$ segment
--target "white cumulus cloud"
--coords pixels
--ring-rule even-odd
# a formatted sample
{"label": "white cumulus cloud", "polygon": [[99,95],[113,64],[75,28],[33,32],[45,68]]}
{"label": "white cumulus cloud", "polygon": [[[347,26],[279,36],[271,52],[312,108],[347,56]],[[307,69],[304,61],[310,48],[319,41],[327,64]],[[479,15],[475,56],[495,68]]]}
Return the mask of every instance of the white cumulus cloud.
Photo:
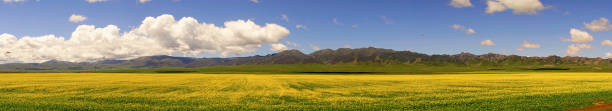
{"label": "white cumulus cloud", "polygon": [[450,0],[452,1],[448,4],[451,6],[456,7],[454,8],[459,8],[472,7],[472,5],[470,1],[471,0]]}
{"label": "white cumulus cloud", "polygon": [[11,52],[0,56],[0,63],[23,62],[42,62],[55,59],[56,60],[76,62],[94,61],[104,59],[129,59],[143,56],[160,55],[171,55],[177,53],[181,53],[187,55],[194,55],[202,53],[217,53],[223,56],[230,54],[235,54],[237,55],[252,52],[260,48],[262,44],[276,44],[290,33],[286,28],[276,24],[267,24],[260,26],[249,20],[238,20],[225,22],[223,27],[212,24],[202,23],[191,17],[184,17],[177,21],[172,15],[165,14],[157,17],[148,17],[143,20],[141,25],[127,32],[121,33],[119,28],[113,24],[102,28],[97,28],[92,25],[81,25],[76,28],[69,39],[52,35],[48,35],[36,37],[26,36],[19,38],[10,34],[4,34],[0,35],[0,52]]}
{"label": "white cumulus cloud", "polygon": [[144,3],[152,1],[153,0],[139,0],[140,3]]}
{"label": "white cumulus cloud", "polygon": [[109,0],[85,0],[86,2],[91,3],[101,2],[105,2]]}
{"label": "white cumulus cloud", "polygon": [[522,41],[524,42],[520,45],[523,47],[528,48],[540,48],[541,46],[540,45],[535,43],[531,43],[527,41]]}
{"label": "white cumulus cloud", "polygon": [[592,48],[591,45],[587,44],[571,44],[573,45],[569,45],[567,50],[564,52],[568,55],[576,55],[582,52],[582,49],[590,49]]}
{"label": "white cumulus cloud", "polygon": [[259,3],[261,1],[257,0],[249,0],[254,3]]}
{"label": "white cumulus cloud", "polygon": [[484,40],[480,42],[481,45],[486,46],[494,46],[495,44],[493,41],[489,40]]}
{"label": "white cumulus cloud", "polygon": [[82,15],[81,15],[74,14],[70,16],[69,19],[70,22],[76,23],[84,21],[88,18]]}
{"label": "white cumulus cloud", "polygon": [[491,14],[498,12],[501,12],[506,10],[509,9],[513,10],[514,15],[515,14],[537,14],[537,11],[543,10],[547,8],[538,0],[488,0],[487,3],[486,13]]}
{"label": "white cumulus cloud", "polygon": [[270,50],[275,51],[281,51],[288,50],[288,47],[285,45],[280,43],[276,43],[274,44],[270,44],[271,47]]}
{"label": "white cumulus cloud", "polygon": [[612,41],[608,40],[603,40],[601,43],[602,46],[612,46]]}
{"label": "white cumulus cloud", "polygon": [[496,1],[490,0],[488,0],[487,3],[487,7],[485,12],[489,14],[493,14],[492,13],[505,11],[507,9],[504,5],[504,4],[501,3]]}
{"label": "white cumulus cloud", "polygon": [[608,52],[606,54],[605,52],[605,57],[608,58],[612,58],[612,53]]}
{"label": "white cumulus cloud", "polygon": [[598,20],[594,20],[590,23],[584,23],[584,27],[594,32],[607,31],[612,30],[612,24],[610,24],[609,20],[606,18],[602,17]]}
{"label": "white cumulus cloud", "polygon": [[471,28],[467,28],[464,26],[458,24],[454,24],[450,27],[456,30],[460,30],[465,32],[467,34],[471,35],[476,34],[476,31],[475,30]]}
{"label": "white cumulus cloud", "polygon": [[587,32],[577,29],[573,28],[572,28],[570,30],[570,36],[572,36],[568,39],[562,38],[562,41],[568,41],[581,43],[582,42],[589,42],[593,41],[593,36]]}

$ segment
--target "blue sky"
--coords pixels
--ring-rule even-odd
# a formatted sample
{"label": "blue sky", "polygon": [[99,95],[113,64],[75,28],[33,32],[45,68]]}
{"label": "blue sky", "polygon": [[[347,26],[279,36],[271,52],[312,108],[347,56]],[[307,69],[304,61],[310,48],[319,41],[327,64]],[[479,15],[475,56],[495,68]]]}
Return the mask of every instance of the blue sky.
{"label": "blue sky", "polygon": [[[485,13],[488,6],[487,0],[470,0],[471,6],[460,8],[450,6],[451,0],[260,0],[256,3],[249,0],[152,0],[143,4],[136,0],[113,0],[91,3],[84,0],[27,0],[15,2],[5,2],[0,5],[0,11],[3,15],[0,19],[0,33],[6,33],[14,35],[18,38],[25,36],[41,36],[51,34],[69,39],[76,27],[83,24],[104,27],[111,24],[120,28],[122,32],[127,32],[140,25],[145,17],[156,17],[167,13],[178,19],[182,17],[193,17],[199,21],[220,26],[226,21],[243,20],[251,20],[260,26],[268,23],[277,24],[288,29],[291,33],[279,41],[292,49],[298,49],[308,53],[313,52],[312,46],[335,49],[349,45],[353,48],[358,48],[371,46],[399,50],[408,50],[430,54],[455,54],[463,51],[479,54],[488,52],[532,56],[565,55],[569,45],[576,44],[587,44],[593,47],[589,49],[583,49],[573,56],[605,57],[605,53],[612,52],[611,46],[602,46],[600,41],[612,39],[612,31],[593,31],[585,28],[585,24],[601,18],[612,18],[611,8],[612,1],[604,0],[522,0],[540,2],[545,8],[530,14],[526,13],[513,13],[513,9],[492,13]],[[572,42],[562,41],[561,38],[570,38],[570,31],[572,27],[591,34],[594,40],[587,42]],[[269,49],[268,44],[252,52],[239,55],[244,56],[258,54],[263,55],[276,52]],[[454,23],[474,30],[476,34],[467,34],[463,31],[451,28]],[[68,21],[69,17],[74,14],[86,16],[86,20],[77,23]],[[542,46],[539,48],[526,48],[521,46],[524,40]],[[482,40],[491,40],[496,45],[490,46],[480,45]],[[212,57],[218,57],[219,54],[202,53],[197,56]],[[297,46],[288,45],[285,41],[296,42]],[[303,25],[308,29],[298,29],[295,25]],[[282,18],[283,13],[288,17],[288,21]],[[525,51],[516,51],[522,47]],[[338,23],[333,23],[335,18]],[[383,15],[387,20],[383,20]]]}

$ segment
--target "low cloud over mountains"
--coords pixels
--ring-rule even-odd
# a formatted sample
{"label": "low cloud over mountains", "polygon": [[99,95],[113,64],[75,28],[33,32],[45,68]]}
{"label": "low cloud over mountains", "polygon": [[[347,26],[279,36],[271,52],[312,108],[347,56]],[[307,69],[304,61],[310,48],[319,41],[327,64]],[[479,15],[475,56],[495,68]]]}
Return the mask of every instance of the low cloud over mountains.
{"label": "low cloud over mountains", "polygon": [[99,28],[92,25],[82,25],[78,26],[69,39],[53,35],[48,35],[36,37],[26,36],[19,38],[11,34],[0,34],[0,51],[4,54],[0,54],[0,63],[27,62],[42,62],[50,60],[55,60],[75,62],[80,62],[93,61],[105,59],[130,59],[143,56],[180,54],[191,55],[196,55],[202,53],[220,54],[224,56],[231,54],[242,54],[252,52],[267,44],[275,44],[290,34],[290,31],[284,27],[276,24],[271,24],[259,25],[250,20],[244,20],[226,21],[223,26],[217,26],[213,24],[201,23],[194,18],[190,17],[186,17],[176,20],[173,15],[166,14],[156,17],[146,17],[139,26],[127,32],[121,33],[119,28],[114,25],[109,25],[105,27]]}

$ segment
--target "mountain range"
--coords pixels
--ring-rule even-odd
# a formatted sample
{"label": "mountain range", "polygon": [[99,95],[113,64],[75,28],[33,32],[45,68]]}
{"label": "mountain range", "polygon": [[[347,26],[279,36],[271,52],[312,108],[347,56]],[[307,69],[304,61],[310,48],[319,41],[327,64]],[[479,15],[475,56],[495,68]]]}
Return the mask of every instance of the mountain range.
{"label": "mountain range", "polygon": [[355,49],[345,48],[340,48],[335,50],[329,49],[319,50],[309,54],[305,54],[297,50],[288,50],[263,56],[258,55],[246,57],[216,58],[202,58],[184,57],[162,56],[149,56],[126,60],[105,60],[94,62],[71,62],[52,60],[41,63],[16,63],[0,64],[0,70],[23,71],[73,70],[137,69],[145,69],[166,67],[185,68],[193,68],[215,66],[252,65],[261,64],[353,64],[357,65],[380,64],[412,64],[430,66],[452,65],[453,66],[505,66],[509,65],[520,66],[555,66],[562,65],[585,66],[612,66],[611,61],[603,58],[569,57],[571,56],[562,57],[553,55],[545,57],[532,57],[513,55],[504,55],[491,53],[480,55],[476,55],[468,53],[463,53],[451,55],[430,55],[408,51],[396,51],[388,49],[369,47],[367,48],[359,48]]}

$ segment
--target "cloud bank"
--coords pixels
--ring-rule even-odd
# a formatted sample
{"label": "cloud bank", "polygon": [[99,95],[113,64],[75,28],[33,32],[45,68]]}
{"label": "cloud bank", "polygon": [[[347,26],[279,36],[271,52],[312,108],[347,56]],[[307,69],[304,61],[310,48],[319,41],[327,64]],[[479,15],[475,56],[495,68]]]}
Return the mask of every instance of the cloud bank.
{"label": "cloud bank", "polygon": [[105,59],[129,59],[143,56],[160,55],[171,55],[179,53],[185,55],[195,55],[203,53],[220,54],[224,56],[231,54],[237,55],[252,52],[260,48],[262,44],[273,44],[277,43],[285,37],[290,34],[289,30],[277,24],[266,24],[262,26],[256,24],[250,20],[238,20],[225,22],[223,27],[217,26],[213,24],[201,23],[191,17],[184,17],[177,21],[172,15],[165,14],[157,17],[146,17],[139,26],[127,32],[120,33],[120,29],[115,25],[111,25],[101,28],[97,28],[92,25],[81,25],[76,28],[69,39],[52,35],[48,35],[36,37],[26,36],[19,38],[13,35],[4,33],[0,35],[0,53],[0,63],[27,62],[42,62],[50,60],[56,60],[76,62],[80,62],[93,61]]}

